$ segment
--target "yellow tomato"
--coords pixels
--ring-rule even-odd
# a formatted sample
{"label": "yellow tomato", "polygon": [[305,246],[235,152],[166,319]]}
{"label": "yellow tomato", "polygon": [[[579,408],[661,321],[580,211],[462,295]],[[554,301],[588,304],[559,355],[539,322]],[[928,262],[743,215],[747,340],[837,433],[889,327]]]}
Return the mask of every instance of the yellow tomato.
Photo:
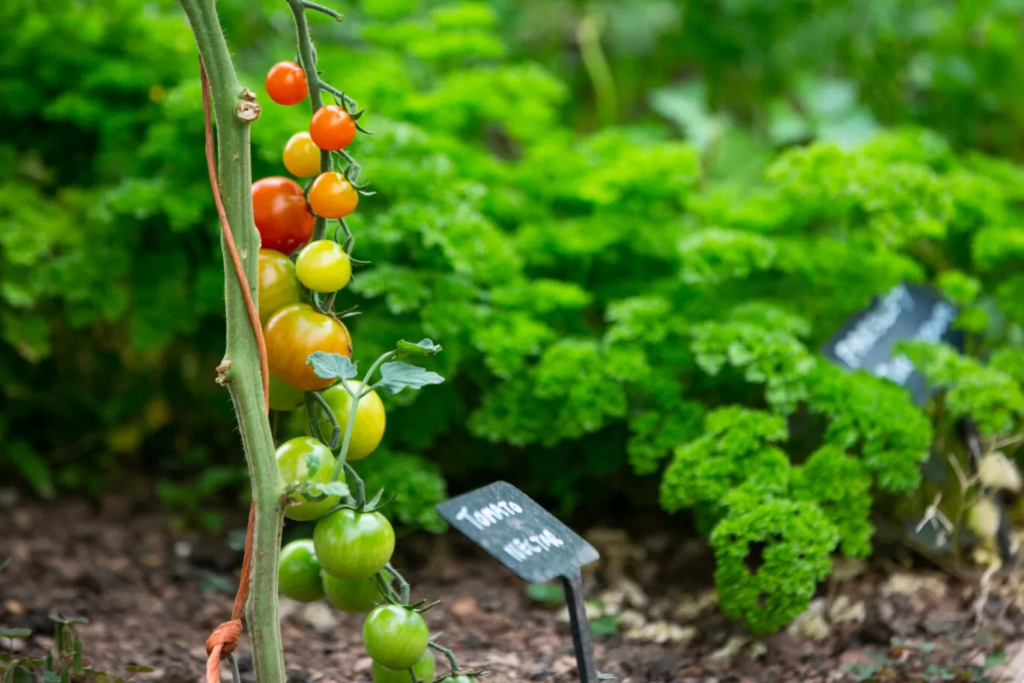
{"label": "yellow tomato", "polygon": [[289,173],[298,177],[310,177],[320,174],[320,150],[313,142],[308,132],[300,132],[293,135],[286,144],[283,153],[283,162]]}
{"label": "yellow tomato", "polygon": [[[360,399],[356,413],[353,429],[346,460],[351,461],[361,460],[371,454],[380,444],[385,431],[386,421],[385,409],[379,395],[374,391]],[[341,428],[343,436],[351,412],[352,398],[342,385],[338,384],[324,391],[322,395],[332,410]],[[320,421],[321,434],[327,439],[333,430],[329,419],[325,416]],[[349,380],[348,385],[357,393],[363,389],[363,383]]]}
{"label": "yellow tomato", "polygon": [[335,292],[345,287],[351,279],[351,260],[340,244],[330,240],[319,240],[310,243],[300,251],[296,261],[296,271],[299,281],[310,290],[322,293]]}

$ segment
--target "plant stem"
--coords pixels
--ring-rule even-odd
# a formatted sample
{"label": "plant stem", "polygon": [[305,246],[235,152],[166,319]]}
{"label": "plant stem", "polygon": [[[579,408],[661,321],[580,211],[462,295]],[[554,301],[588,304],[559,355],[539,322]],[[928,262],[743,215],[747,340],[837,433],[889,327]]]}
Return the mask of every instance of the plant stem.
{"label": "plant stem", "polygon": [[[278,471],[263,390],[258,347],[232,262],[224,248],[227,331],[226,351],[218,380],[229,388],[249,468],[255,516],[252,555],[253,561],[247,615],[256,679],[263,683],[285,683],[285,673],[278,614],[277,570],[284,510],[284,487]],[[215,0],[180,0],[190,22],[209,81],[217,133],[218,177],[222,199],[253,298],[257,297],[257,258],[260,241],[252,217],[249,124],[253,117],[236,116],[244,104],[252,111],[251,93],[245,92],[238,81],[216,11]]]}
{"label": "plant stem", "polygon": [[[315,114],[323,105],[320,86],[321,82],[316,67],[315,52],[310,35],[306,12],[308,4],[300,0],[285,0],[289,6],[293,15],[296,28],[299,64],[305,72],[309,93],[311,113]],[[312,241],[323,239],[326,232],[326,219],[316,216]],[[324,173],[332,170],[331,152],[320,150],[320,172]]]}

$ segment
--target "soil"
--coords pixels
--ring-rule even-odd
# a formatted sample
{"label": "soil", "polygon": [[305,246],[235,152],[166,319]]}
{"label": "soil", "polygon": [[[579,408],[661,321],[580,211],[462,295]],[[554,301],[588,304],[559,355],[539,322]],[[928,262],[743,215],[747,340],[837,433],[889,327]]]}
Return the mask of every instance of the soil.
{"label": "soil", "polygon": [[[787,631],[757,639],[720,613],[714,600],[707,557],[699,543],[660,538],[634,547],[620,531],[596,530],[591,536],[605,558],[586,577],[589,598],[599,598],[603,606],[593,612],[598,668],[624,682],[750,683],[763,681],[924,680],[1024,681],[1024,620],[1018,583],[999,574],[986,580],[987,597],[980,597],[978,575],[956,581],[937,573],[893,567],[844,570],[851,578],[825,586],[813,609]],[[52,612],[85,617],[89,623],[79,628],[85,657],[96,670],[120,671],[131,662],[155,669],[133,680],[190,683],[201,680],[205,656],[203,641],[215,626],[228,618],[240,555],[223,538],[172,532],[167,517],[116,498],[97,506],[79,500],[46,505],[8,501],[0,512],[0,559],[13,558],[0,577],[0,628],[32,628],[32,638],[13,642],[20,652],[53,647]],[[414,597],[444,601],[426,615],[433,633],[445,632],[440,641],[457,652],[464,669],[488,669],[492,681],[578,681],[570,631],[563,610],[528,597],[524,583],[451,532],[440,538],[414,535],[402,540],[396,563],[414,585]],[[282,628],[290,682],[369,682],[370,661],[361,647],[361,616],[341,614],[324,603],[303,604],[282,603]],[[244,636],[238,654],[243,683],[253,682],[251,659]]]}

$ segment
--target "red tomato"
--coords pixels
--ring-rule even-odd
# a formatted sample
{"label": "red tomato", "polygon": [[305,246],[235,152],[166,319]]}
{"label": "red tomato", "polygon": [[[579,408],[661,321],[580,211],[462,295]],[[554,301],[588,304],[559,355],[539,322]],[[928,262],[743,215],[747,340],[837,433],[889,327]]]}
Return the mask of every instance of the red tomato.
{"label": "red tomato", "polygon": [[327,105],[316,111],[311,120],[309,131],[313,141],[321,150],[337,151],[347,147],[353,140],[357,131],[355,122],[345,109],[338,105]]}
{"label": "red tomato", "polygon": [[307,206],[303,188],[296,182],[287,178],[274,176],[261,179],[252,185],[254,221],[261,237],[261,248],[272,249],[287,255],[308,242],[313,233],[315,218]]}
{"label": "red tomato", "polygon": [[302,101],[308,93],[308,86],[305,73],[299,65],[290,61],[283,61],[276,64],[269,70],[265,80],[266,91],[271,99],[275,102],[282,105],[293,105]]}
{"label": "red tomato", "polygon": [[265,329],[265,339],[269,367],[271,374],[290,386],[303,391],[314,391],[323,389],[332,384],[333,380],[322,379],[315,374],[312,366],[306,364],[308,356],[317,350],[351,357],[352,351],[351,339],[347,328],[341,323],[328,316],[318,313],[309,304],[294,304],[281,309],[270,318]]}
{"label": "red tomato", "polygon": [[340,173],[331,171],[324,173],[317,177],[310,188],[309,197],[310,207],[317,216],[330,219],[342,218],[353,212],[358,204],[359,198],[358,193],[349,181]]}

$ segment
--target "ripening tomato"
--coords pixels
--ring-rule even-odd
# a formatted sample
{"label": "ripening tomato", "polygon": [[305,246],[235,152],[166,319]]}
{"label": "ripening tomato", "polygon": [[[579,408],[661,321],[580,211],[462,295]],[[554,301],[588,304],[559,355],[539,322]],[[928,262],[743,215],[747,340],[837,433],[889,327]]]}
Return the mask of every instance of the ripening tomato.
{"label": "ripening tomato", "polygon": [[308,95],[308,84],[304,70],[296,63],[289,61],[281,61],[270,68],[265,80],[265,88],[270,98],[275,102],[282,105],[293,105],[302,101]]}
{"label": "ripening tomato", "polygon": [[269,402],[271,409],[285,412],[293,410],[303,402],[304,398],[304,392],[289,386],[272,375],[269,376],[269,391],[270,393]]}
{"label": "ripening tomato", "polygon": [[384,568],[391,558],[395,543],[395,533],[389,521],[378,512],[368,513],[360,512],[347,508],[341,508],[319,519],[314,530],[313,538],[318,557],[325,572],[336,578],[354,580],[369,579]]}
{"label": "ripening tomato", "polygon": [[287,597],[300,602],[313,602],[325,596],[321,581],[321,569],[316,557],[312,541],[307,539],[290,542],[281,551],[278,570],[279,592]]}
{"label": "ripening tomato", "polygon": [[261,324],[265,326],[270,317],[284,306],[301,302],[301,292],[294,263],[281,252],[270,249],[260,249],[258,259],[258,307]]}
{"label": "ripening tomato", "polygon": [[341,290],[350,282],[352,269],[350,258],[341,245],[331,240],[317,240],[308,244],[300,251],[295,263],[296,273],[300,282],[309,289],[322,293],[329,293]]}
{"label": "ripening tomato", "polygon": [[359,203],[358,192],[343,174],[334,171],[321,174],[313,183],[309,192],[309,206],[316,215],[324,218],[331,219],[343,218],[353,212]]}
{"label": "ripening tomato", "polygon": [[293,180],[282,177],[274,176],[258,180],[252,186],[254,221],[261,238],[261,247],[279,251],[286,255],[290,254],[298,247],[308,242],[313,232],[315,220],[307,205],[303,188]]}
{"label": "ripening tomato", "polygon": [[[317,483],[326,483],[331,481],[337,461],[328,447],[312,437],[296,437],[281,444],[277,449],[275,454],[282,481],[287,484],[309,481]],[[291,494],[297,502],[285,507],[285,516],[293,520],[306,521],[318,519],[338,504],[339,496],[328,496],[321,500],[308,502],[302,494]],[[320,465],[314,472],[310,472],[308,456],[320,459]],[[341,474],[340,481],[344,481],[344,473]]]}
{"label": "ripening tomato", "polygon": [[309,131],[313,142],[322,150],[337,151],[347,147],[355,137],[357,131],[355,122],[346,110],[341,106],[333,104],[322,107],[316,111],[311,120]]}
{"label": "ripening tomato", "polygon": [[327,387],[335,380],[319,378],[311,366],[306,363],[308,356],[316,351],[340,354],[351,358],[352,351],[351,339],[347,328],[335,319],[317,312],[307,304],[293,304],[276,312],[267,323],[264,333],[270,373],[294,388],[304,391],[316,391]]}
{"label": "ripening tomato", "polygon": [[378,584],[374,578],[358,580],[337,579],[324,572],[321,577],[325,594],[329,602],[338,609],[350,613],[362,613],[373,609],[383,598]]}
{"label": "ripening tomato", "polygon": [[287,170],[292,174],[299,177],[311,177],[317,175],[320,171],[320,150],[313,142],[308,132],[300,132],[293,135],[287,142],[283,152],[283,163]]}
{"label": "ripening tomato", "polygon": [[408,608],[396,605],[389,604],[378,606],[368,615],[363,627],[364,646],[373,660],[388,668],[395,670],[407,670],[418,662],[426,651],[429,638],[429,632],[426,622],[420,614]]}
{"label": "ripening tomato", "polygon": [[[355,420],[346,457],[346,461],[357,461],[365,458],[373,452],[380,444],[386,428],[386,413],[381,399],[374,390],[360,399],[356,412]],[[344,387],[339,384],[324,391],[322,395],[343,429],[347,425],[353,400]],[[329,418],[324,414],[323,409],[318,407],[321,416],[320,429],[323,434],[331,433],[332,426]],[[349,381],[348,386],[357,393],[363,390],[364,385],[358,381]]]}
{"label": "ripening tomato", "polygon": [[[386,667],[374,661],[371,668],[371,675],[373,683],[410,683],[411,679],[408,670],[394,670]],[[435,672],[435,664],[432,653],[428,650],[412,668],[413,672],[420,681],[429,682],[433,681]]]}

